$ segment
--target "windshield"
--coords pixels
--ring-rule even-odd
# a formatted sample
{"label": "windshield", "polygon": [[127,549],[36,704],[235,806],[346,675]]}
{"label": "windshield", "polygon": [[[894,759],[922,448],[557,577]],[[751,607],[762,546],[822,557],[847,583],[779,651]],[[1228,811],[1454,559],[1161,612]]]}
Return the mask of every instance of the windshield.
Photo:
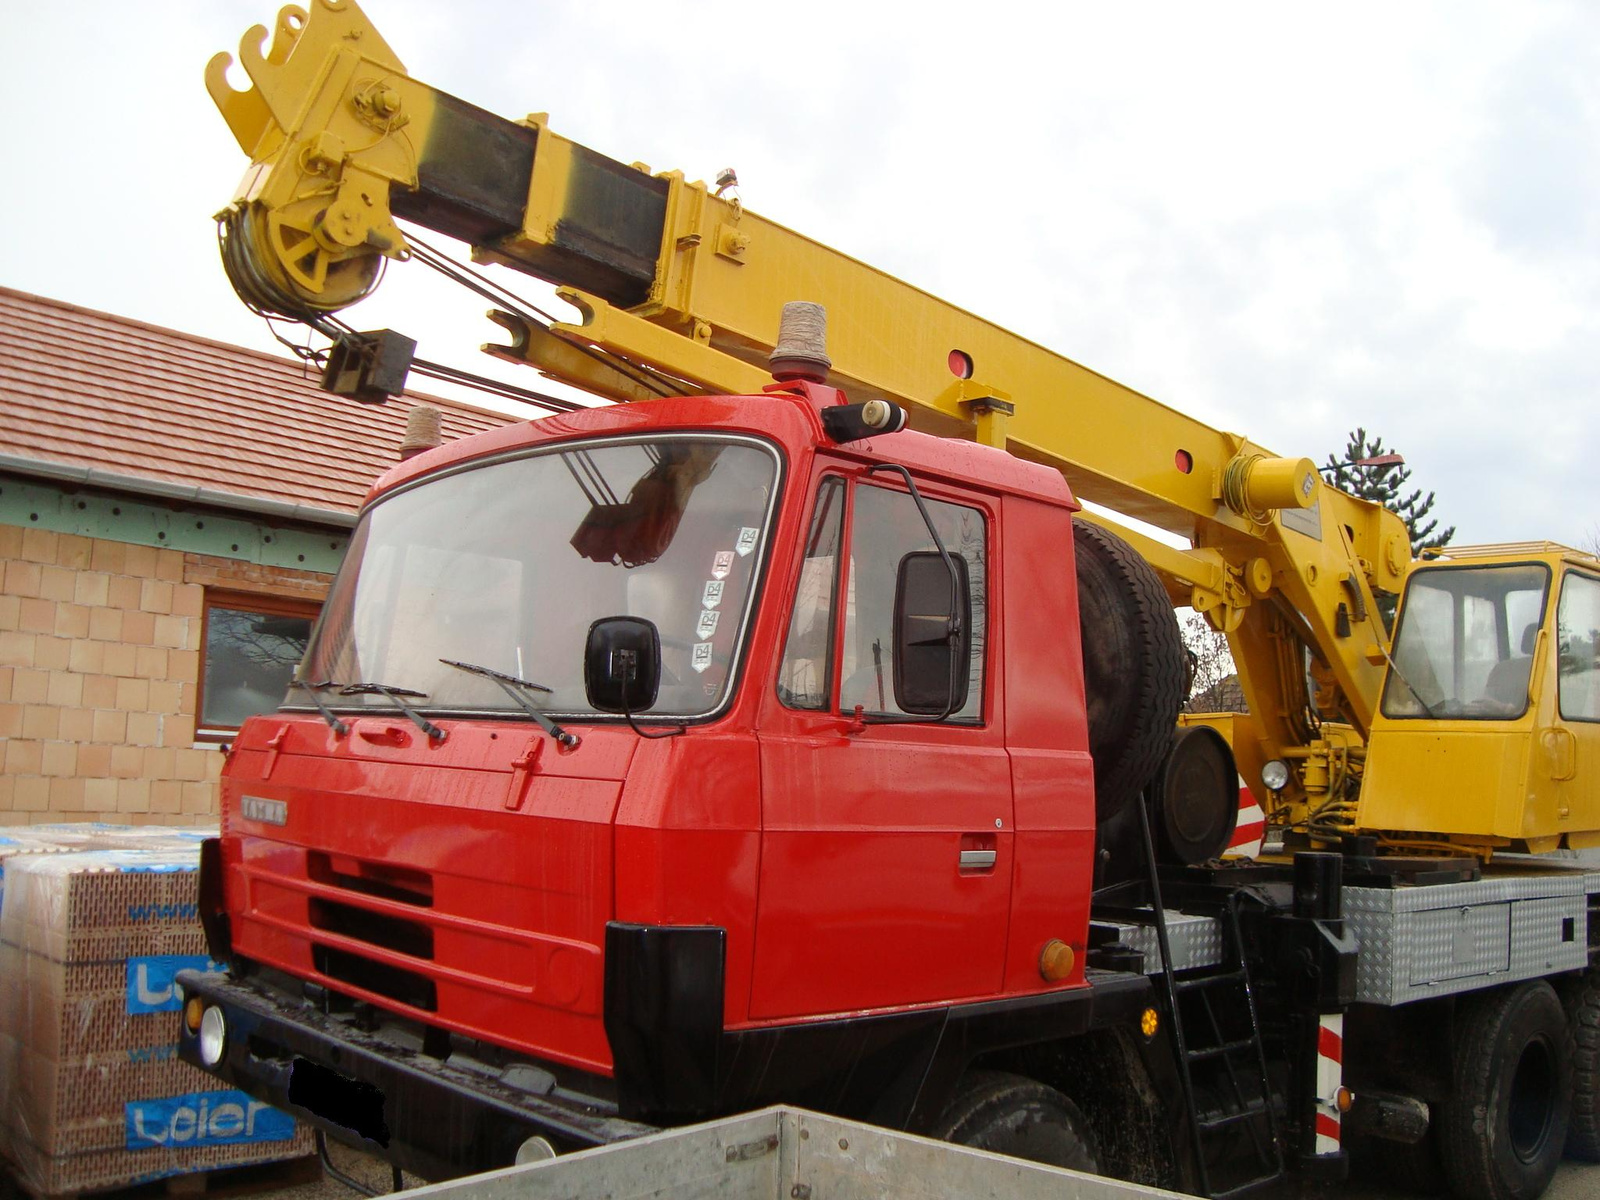
{"label": "windshield", "polygon": [[[527,694],[551,713],[589,714],[582,669],[588,629],[598,619],[622,615],[646,618],[659,628],[663,662],[655,715],[704,716],[720,706],[739,656],[743,629],[772,511],[778,463],[774,450],[753,440],[701,436],[598,443],[554,449],[434,476],[382,500],[364,514],[315,632],[300,679],[344,685],[371,682],[427,694],[412,702],[418,710],[519,711],[517,704],[494,680],[443,664],[441,658],[487,667],[547,689]],[[328,687],[322,695],[338,707],[395,707],[382,693],[345,697]],[[290,690],[287,705],[305,706],[305,694]]]}
{"label": "windshield", "polygon": [[1544,611],[1550,571],[1538,563],[1476,568],[1440,568],[1416,571],[1409,580],[1393,651],[1394,666],[1385,687],[1382,710],[1385,717],[1502,720],[1522,716],[1528,703],[1533,653]]}

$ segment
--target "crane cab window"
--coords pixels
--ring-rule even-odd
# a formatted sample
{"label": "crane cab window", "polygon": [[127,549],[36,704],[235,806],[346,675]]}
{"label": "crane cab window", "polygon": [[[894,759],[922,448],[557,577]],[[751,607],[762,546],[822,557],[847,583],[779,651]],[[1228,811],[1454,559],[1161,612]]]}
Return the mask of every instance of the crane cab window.
{"label": "crane cab window", "polygon": [[1533,660],[1551,574],[1540,564],[1514,564],[1501,566],[1437,568],[1416,572],[1409,582],[1395,637],[1392,668],[1384,690],[1382,713],[1391,718],[1508,720],[1520,717],[1527,709]]}
{"label": "crane cab window", "polygon": [[1562,583],[1557,622],[1558,654],[1558,694],[1560,715],[1565,720],[1600,721],[1600,579],[1574,572],[1567,574]]}
{"label": "crane cab window", "polygon": [[[901,560],[910,553],[937,549],[912,498],[903,491],[860,483],[851,489],[848,515],[844,481],[830,477],[818,491],[778,680],[779,697],[788,707],[850,713],[858,706],[870,715],[928,716],[906,712],[896,701],[894,662],[894,610]],[[947,719],[975,721],[981,717],[986,655],[987,540],[984,513],[973,507],[925,498],[929,515],[949,555],[965,560],[970,606],[969,655],[965,703]],[[837,678],[837,704],[829,705],[829,691]]]}

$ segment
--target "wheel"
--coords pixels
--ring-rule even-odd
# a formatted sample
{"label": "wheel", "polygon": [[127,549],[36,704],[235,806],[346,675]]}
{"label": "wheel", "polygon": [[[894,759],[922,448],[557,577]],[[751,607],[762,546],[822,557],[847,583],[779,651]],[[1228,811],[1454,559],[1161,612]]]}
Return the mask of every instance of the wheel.
{"label": "wheel", "polygon": [[1187,658],[1169,597],[1152,568],[1124,540],[1089,522],[1073,521],[1080,624],[1090,748],[1094,763],[1097,823],[1122,811],[1144,789],[1170,748],[1188,669]]}
{"label": "wheel", "polygon": [[1043,1164],[1092,1173],[1098,1170],[1098,1152],[1087,1122],[1074,1103],[1055,1089],[1019,1076],[999,1072],[979,1071],[970,1073],[930,1134],[941,1140]]}
{"label": "wheel", "polygon": [[1452,1191],[1464,1200],[1532,1200],[1546,1190],[1560,1161],[1567,1134],[1573,1079],[1566,1015],[1552,987],[1537,981],[1498,989],[1466,1001],[1458,1008],[1453,1073],[1453,1094],[1437,1113],[1440,1157]]}
{"label": "wheel", "polygon": [[1220,856],[1228,846],[1237,823],[1239,804],[1239,784],[1233,754],[1226,740],[1212,728],[1198,725],[1178,732],[1154,785],[1147,792],[1152,830],[1159,860],[1190,866]]}
{"label": "wheel", "polygon": [[1569,1033],[1574,1043],[1574,1076],[1572,1106],[1565,1150],[1567,1157],[1600,1163],[1600,981],[1594,972],[1587,972],[1564,990]]}

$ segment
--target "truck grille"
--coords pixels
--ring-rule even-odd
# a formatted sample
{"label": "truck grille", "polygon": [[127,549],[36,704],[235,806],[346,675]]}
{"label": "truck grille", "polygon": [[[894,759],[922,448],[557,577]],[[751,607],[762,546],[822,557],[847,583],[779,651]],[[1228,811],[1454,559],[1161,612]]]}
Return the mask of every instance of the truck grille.
{"label": "truck grille", "polygon": [[325,852],[309,851],[306,857],[307,877],[318,883],[397,902],[422,907],[432,907],[434,902],[433,878],[425,871],[340,856],[336,857]]}
{"label": "truck grille", "polygon": [[312,948],[313,966],[318,973],[415,1009],[430,1012],[438,1011],[435,982],[418,973],[371,960],[345,951],[314,944]]}
{"label": "truck grille", "polygon": [[336,934],[416,958],[432,960],[434,956],[434,934],[432,928],[420,923],[377,913],[327,900],[311,898],[308,905],[309,923],[313,928]]}

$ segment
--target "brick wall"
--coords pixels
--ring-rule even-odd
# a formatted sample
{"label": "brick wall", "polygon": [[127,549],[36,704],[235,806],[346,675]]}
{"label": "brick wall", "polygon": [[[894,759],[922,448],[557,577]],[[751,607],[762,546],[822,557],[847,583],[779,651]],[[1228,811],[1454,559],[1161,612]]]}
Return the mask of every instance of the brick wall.
{"label": "brick wall", "polygon": [[222,755],[215,746],[195,746],[195,733],[205,586],[321,600],[328,576],[115,541],[0,525],[0,754],[0,824],[83,819],[146,823],[193,823],[214,814]]}

